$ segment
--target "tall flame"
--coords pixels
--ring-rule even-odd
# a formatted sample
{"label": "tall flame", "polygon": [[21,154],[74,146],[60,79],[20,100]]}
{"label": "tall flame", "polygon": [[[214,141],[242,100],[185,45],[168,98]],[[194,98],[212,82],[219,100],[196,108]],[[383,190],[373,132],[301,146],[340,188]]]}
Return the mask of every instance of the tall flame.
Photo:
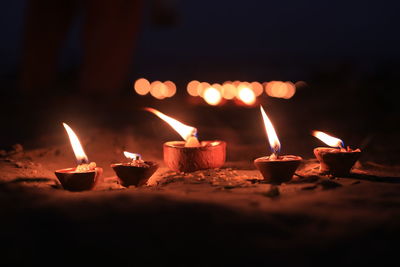
{"label": "tall flame", "polygon": [[142,158],[140,154],[136,153],[132,153],[125,151],[123,153],[126,158],[133,160],[141,160],[141,158]]}
{"label": "tall flame", "polygon": [[344,144],[342,140],[331,136],[323,132],[319,131],[314,131],[313,130],[312,135],[316,137],[326,144],[332,147],[338,147],[343,148],[344,146]]}
{"label": "tall flame", "polygon": [[144,109],[150,112],[151,112],[163,120],[167,123],[177,132],[178,132],[185,141],[188,141],[189,138],[197,135],[197,129],[193,127],[184,124],[168,116],[153,108],[146,108]]}
{"label": "tall flame", "polygon": [[80,142],[78,138],[72,129],[65,123],[63,123],[63,125],[66,130],[70,140],[71,145],[73,149],[75,156],[77,160],[78,164],[89,163],[88,158],[85,153]]}
{"label": "tall flame", "polygon": [[260,108],[263,119],[265,126],[266,131],[271,149],[273,153],[273,155],[277,155],[281,147],[280,143],[274,128],[272,124],[264,110],[262,106],[260,104]]}

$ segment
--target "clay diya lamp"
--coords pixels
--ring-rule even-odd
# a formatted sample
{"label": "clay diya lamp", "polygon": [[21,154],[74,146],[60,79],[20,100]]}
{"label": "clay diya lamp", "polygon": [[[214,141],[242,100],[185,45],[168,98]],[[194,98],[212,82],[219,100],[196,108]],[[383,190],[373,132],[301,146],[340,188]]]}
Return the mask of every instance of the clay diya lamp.
{"label": "clay diya lamp", "polygon": [[279,184],[290,181],[294,173],[300,164],[302,160],[302,158],[298,156],[288,155],[278,155],[281,146],[278,138],[274,128],[271,122],[263,109],[260,105],[261,112],[265,126],[266,131],[269,142],[272,152],[271,156],[266,156],[255,159],[254,163],[256,167],[261,173],[265,181],[272,184]]}
{"label": "clay diya lamp", "polygon": [[198,170],[214,168],[219,168],[224,165],[226,157],[226,142],[218,140],[208,141],[199,141],[197,137],[197,129],[193,127],[184,124],[152,108],[146,108],[146,110],[151,112],[169,124],[174,130],[178,132],[185,141],[171,141],[164,143],[163,148],[164,161],[168,168],[174,171],[181,172],[193,172]]}
{"label": "clay diya lamp", "polygon": [[126,158],[130,159],[130,162],[124,163],[119,163],[111,164],[111,166],[115,172],[121,184],[125,187],[134,186],[138,187],[146,184],[150,177],[155,173],[159,166],[156,162],[148,161],[143,161],[140,154],[123,151]]}
{"label": "clay diya lamp", "polygon": [[55,172],[56,177],[57,177],[64,189],[71,191],[80,191],[91,190],[95,186],[99,179],[102,173],[102,168],[97,167],[95,162],[89,162],[88,158],[85,153],[78,138],[74,132],[67,124],[63,123],[64,126],[68,134],[74,153],[78,163],[78,166],[74,168],[69,168],[57,170]]}
{"label": "clay diya lamp", "polygon": [[356,161],[358,160],[361,154],[361,149],[352,149],[348,146],[345,148],[342,140],[331,136],[327,134],[320,131],[313,131],[313,135],[331,147],[318,147],[314,149],[314,153],[317,159],[320,163],[320,173],[325,174],[329,174],[337,176],[344,176],[349,174]]}

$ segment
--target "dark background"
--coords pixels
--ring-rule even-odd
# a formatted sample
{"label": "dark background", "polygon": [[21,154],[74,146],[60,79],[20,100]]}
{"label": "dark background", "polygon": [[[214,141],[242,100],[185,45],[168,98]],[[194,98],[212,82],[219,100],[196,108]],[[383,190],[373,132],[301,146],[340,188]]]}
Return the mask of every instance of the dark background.
{"label": "dark background", "polygon": [[[2,147],[6,148],[17,141],[32,147],[42,145],[28,141],[46,133],[61,133],[60,121],[72,120],[81,127],[101,126],[114,127],[118,120],[121,125],[138,123],[149,118],[137,111],[140,107],[151,105],[201,129],[203,124],[211,128],[227,126],[237,131],[242,143],[265,142],[263,133],[247,135],[240,131],[258,131],[259,119],[257,105],[253,108],[238,107],[231,103],[216,107],[194,104],[186,93],[186,83],[194,79],[210,82],[223,82],[227,80],[258,81],[262,82],[273,80],[305,81],[309,86],[301,90],[290,100],[274,99],[263,95],[257,102],[264,105],[272,118],[284,143],[297,143],[291,140],[303,140],[301,149],[286,145],[287,152],[311,154],[302,147],[319,144],[308,140],[310,131],[316,129],[327,131],[345,140],[346,144],[356,147],[378,142],[380,146],[393,148],[398,130],[397,124],[399,112],[397,106],[400,38],[397,32],[399,24],[396,1],[336,1],[327,3],[319,1],[170,1],[144,1],[143,6],[140,10],[139,31],[132,46],[132,64],[121,88],[111,88],[106,92],[91,92],[90,96],[83,95],[77,85],[83,52],[81,47],[82,27],[85,15],[78,12],[73,21],[66,40],[60,50],[56,80],[50,89],[27,92],[19,87],[27,1],[13,1],[2,4],[0,20],[1,38],[0,46],[1,60],[0,64],[2,104]],[[139,97],[133,93],[132,84],[139,77],[145,77],[150,80],[172,80],[177,84],[178,92],[171,100],[156,100],[149,96]],[[208,114],[215,119],[201,119],[201,114]],[[107,80],[107,75],[98,75],[103,78]],[[43,14],[49,10],[43,9]]]}

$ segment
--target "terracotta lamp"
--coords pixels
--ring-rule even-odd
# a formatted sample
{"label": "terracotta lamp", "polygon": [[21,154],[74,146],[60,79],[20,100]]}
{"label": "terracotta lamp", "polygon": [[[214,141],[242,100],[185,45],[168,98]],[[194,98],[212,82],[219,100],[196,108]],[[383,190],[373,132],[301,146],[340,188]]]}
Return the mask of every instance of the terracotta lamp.
{"label": "terracotta lamp", "polygon": [[152,108],[144,109],[156,115],[167,123],[176,131],[180,134],[184,141],[171,141],[164,143],[163,147],[164,161],[165,163],[171,170],[179,172],[191,172],[204,169],[217,168],[222,167],[225,162],[226,154],[226,142],[220,140],[204,141],[199,141],[197,137],[197,129],[193,127],[184,124]]}
{"label": "terracotta lamp", "polygon": [[119,163],[111,164],[111,166],[117,175],[121,184],[126,187],[131,186],[140,186],[145,185],[151,176],[155,173],[158,168],[158,163],[151,161],[143,161],[141,155],[136,153],[131,153],[124,150],[124,154],[127,159],[129,159],[129,162],[123,163]]}
{"label": "terracotta lamp", "polygon": [[302,158],[298,156],[288,155],[280,155],[278,154],[281,147],[280,143],[274,128],[263,108],[260,105],[261,112],[270,146],[272,153],[270,156],[266,156],[258,158],[254,160],[254,164],[261,173],[265,181],[272,184],[279,184],[290,181],[294,173],[300,164]]}
{"label": "terracotta lamp", "polygon": [[355,163],[359,158],[361,154],[361,149],[352,149],[348,146],[344,149],[344,144],[342,140],[331,136],[323,132],[319,131],[313,131],[313,135],[322,141],[330,147],[318,147],[314,149],[314,153],[316,157],[320,163],[320,173],[325,174],[331,174],[337,176],[344,176],[349,174],[352,168]]}
{"label": "terracotta lamp", "polygon": [[95,186],[99,179],[102,173],[102,168],[97,167],[95,162],[89,162],[88,158],[86,155],[78,138],[72,129],[65,123],[63,124],[68,134],[70,141],[72,147],[77,161],[77,167],[57,170],[55,172],[56,177],[57,177],[64,189],[71,191],[78,191],[91,190]]}

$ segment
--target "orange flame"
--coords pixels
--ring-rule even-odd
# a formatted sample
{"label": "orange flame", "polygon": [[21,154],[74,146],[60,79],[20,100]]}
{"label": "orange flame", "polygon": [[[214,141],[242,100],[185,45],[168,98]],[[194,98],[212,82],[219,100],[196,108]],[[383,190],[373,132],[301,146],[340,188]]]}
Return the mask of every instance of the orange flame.
{"label": "orange flame", "polygon": [[185,141],[188,141],[189,137],[196,136],[197,132],[197,129],[193,127],[184,124],[168,116],[153,108],[146,108],[144,109],[154,114],[163,120],[167,123],[177,132],[178,132]]}
{"label": "orange flame", "polygon": [[63,123],[63,125],[66,130],[70,140],[71,145],[73,149],[75,156],[77,160],[78,164],[89,163],[88,158],[85,153],[80,142],[78,138],[72,129],[65,123]]}
{"label": "orange flame", "polygon": [[141,158],[142,158],[140,154],[136,153],[133,153],[125,151],[123,153],[126,158],[133,160],[141,160]]}
{"label": "orange flame", "polygon": [[344,145],[342,140],[331,136],[323,132],[319,131],[314,131],[313,130],[312,135],[316,137],[326,144],[332,147],[338,147],[343,148]]}
{"label": "orange flame", "polygon": [[273,156],[274,154],[276,156],[279,151],[281,147],[280,143],[274,128],[272,124],[264,110],[262,106],[260,104],[260,108],[264,123],[270,146],[273,152]]}

